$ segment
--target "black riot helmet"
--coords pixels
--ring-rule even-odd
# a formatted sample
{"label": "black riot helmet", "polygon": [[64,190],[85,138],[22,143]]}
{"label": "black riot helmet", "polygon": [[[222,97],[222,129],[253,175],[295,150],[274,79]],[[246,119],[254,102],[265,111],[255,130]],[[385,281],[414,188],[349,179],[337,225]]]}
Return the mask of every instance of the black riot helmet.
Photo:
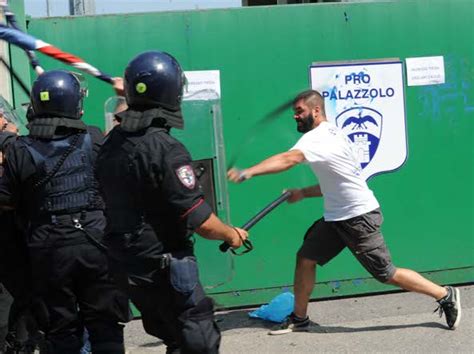
{"label": "black riot helmet", "polygon": [[180,65],[174,57],[167,53],[155,51],[150,51],[140,54],[132,59],[125,70],[124,79],[124,86],[127,103],[132,109],[143,110],[153,108],[163,108],[170,111],[179,111],[185,82],[185,77]]}
{"label": "black riot helmet", "polygon": [[78,78],[70,72],[61,70],[52,70],[42,74],[37,78],[33,84],[31,94],[31,103],[35,118],[44,117],[61,117],[73,119],[80,119],[82,115],[82,108],[84,92],[81,88],[81,84]]}

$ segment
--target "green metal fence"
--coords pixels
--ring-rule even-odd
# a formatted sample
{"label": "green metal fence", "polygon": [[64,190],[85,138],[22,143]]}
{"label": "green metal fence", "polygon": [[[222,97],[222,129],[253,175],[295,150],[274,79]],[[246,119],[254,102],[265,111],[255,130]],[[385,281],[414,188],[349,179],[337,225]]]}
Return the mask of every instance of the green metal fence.
{"label": "green metal fence", "polygon": [[[471,0],[445,1],[418,1],[300,5],[201,11],[154,13],[92,17],[31,19],[27,28],[30,33],[67,51],[77,54],[102,70],[118,77],[131,57],[145,50],[156,49],[167,51],[176,56],[186,70],[219,69],[221,74],[223,124],[227,158],[239,152],[238,166],[246,167],[272,154],[289,149],[298,137],[289,109],[257,131],[254,124],[267,113],[309,86],[308,69],[312,62],[385,58],[442,55],[445,61],[446,83],[442,85],[405,87],[409,156],[404,166],[396,172],[383,174],[371,179],[369,184],[380,201],[385,217],[383,231],[396,265],[414,269],[439,282],[446,283],[470,282],[474,280],[474,215],[473,210],[474,59],[472,23],[474,4]],[[253,253],[235,259],[233,280],[209,291],[222,307],[263,303],[292,284],[295,255],[307,227],[322,214],[322,200],[306,200],[296,205],[283,205],[254,228],[251,234],[255,247]],[[285,188],[309,185],[316,182],[308,167],[299,166],[285,173],[253,179],[241,185],[229,185],[230,212],[233,224],[240,225]],[[392,290],[374,281],[349,253],[345,252],[318,272],[318,285],[312,295],[316,298]],[[113,94],[111,87],[91,77],[89,81],[90,95],[85,105],[87,122],[102,125],[103,117],[102,107],[106,97]],[[58,68],[58,63],[42,57],[43,64],[48,68]],[[208,252],[216,252],[217,244],[209,246]],[[191,139],[203,139],[197,130]],[[199,261],[205,265],[205,254]]]}

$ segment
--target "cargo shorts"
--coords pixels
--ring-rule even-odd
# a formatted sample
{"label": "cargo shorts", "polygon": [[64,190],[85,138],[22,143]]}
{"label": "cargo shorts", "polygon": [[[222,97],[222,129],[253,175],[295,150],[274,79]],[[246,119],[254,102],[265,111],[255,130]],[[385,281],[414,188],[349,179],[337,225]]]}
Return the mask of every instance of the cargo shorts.
{"label": "cargo shorts", "polygon": [[297,256],[316,261],[318,265],[324,265],[336,256],[347,246],[356,258],[371,275],[378,280],[384,283],[390,280],[393,276],[396,269],[392,262],[390,253],[386,245],[380,230],[383,220],[382,211],[378,208],[370,212],[346,220],[338,221],[326,221],[322,218],[316,221],[306,232],[303,243],[298,252]]}

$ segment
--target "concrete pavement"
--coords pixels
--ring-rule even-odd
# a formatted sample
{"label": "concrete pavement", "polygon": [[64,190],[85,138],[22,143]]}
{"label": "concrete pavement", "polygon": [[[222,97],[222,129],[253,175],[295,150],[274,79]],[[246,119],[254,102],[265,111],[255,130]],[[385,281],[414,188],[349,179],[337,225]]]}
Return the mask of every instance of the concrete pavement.
{"label": "concrete pavement", "polygon": [[[249,318],[248,314],[252,309],[239,310],[217,313],[217,320],[222,332],[221,353],[372,353],[474,353],[474,285],[460,287],[462,307],[462,319],[459,327],[454,331],[446,329],[444,317],[440,319],[433,311],[437,306],[436,302],[425,296],[406,292],[353,298],[312,302],[308,311],[313,324],[309,333],[294,333],[277,336],[268,336],[267,331],[274,325],[264,321]],[[144,333],[140,321],[136,320],[127,325],[125,333],[126,337],[127,352],[132,354],[165,353],[165,348],[160,341]]]}

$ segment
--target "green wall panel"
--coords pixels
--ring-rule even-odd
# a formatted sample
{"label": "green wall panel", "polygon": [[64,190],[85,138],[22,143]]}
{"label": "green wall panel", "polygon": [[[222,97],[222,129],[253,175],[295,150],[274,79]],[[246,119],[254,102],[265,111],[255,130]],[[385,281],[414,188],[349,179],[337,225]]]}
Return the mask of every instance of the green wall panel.
{"label": "green wall panel", "polygon": [[[290,148],[298,137],[289,109],[264,126],[254,126],[260,119],[309,85],[308,67],[312,62],[387,58],[443,55],[445,59],[446,84],[405,88],[409,154],[407,161],[398,171],[373,177],[369,183],[381,203],[385,218],[383,230],[396,265],[415,269],[428,275],[462,269],[456,277],[437,277],[445,282],[474,281],[473,149],[474,119],[474,57],[472,23],[474,4],[471,0],[445,1],[419,1],[344,4],[315,4],[218,10],[69,18],[31,19],[28,29],[31,34],[77,55],[111,75],[121,75],[126,64],[134,55],[146,50],[157,49],[167,51],[176,56],[186,70],[221,70],[222,104],[227,159],[239,154],[238,166],[245,167],[273,154]],[[295,205],[284,204],[251,230],[255,251],[235,259],[234,280],[210,292],[220,295],[224,305],[255,303],[268,300],[272,291],[261,297],[253,296],[264,289],[278,289],[291,285],[296,251],[308,226],[322,214],[322,200],[307,200]],[[233,224],[240,225],[287,187],[297,187],[316,183],[308,167],[300,166],[280,175],[259,177],[240,185],[229,185],[230,209]],[[318,273],[318,280],[327,286],[336,281],[347,281],[344,294],[382,290],[372,282],[360,289],[356,284],[369,276],[347,251]],[[90,95],[85,106],[87,122],[102,125],[104,100],[114,92],[106,83],[89,78]],[[60,67],[59,63],[42,57],[43,64],[50,69]],[[239,292],[252,294],[240,302],[229,299]]]}
{"label": "green wall panel", "polygon": [[[29,64],[27,57],[22,50],[15,46],[10,45],[8,49],[9,50],[10,64],[28,87],[30,87]],[[22,89],[20,85],[11,76],[12,84],[13,100],[12,104],[15,109],[19,108],[24,103],[28,102],[29,98],[27,94]],[[22,30],[26,30],[24,11],[24,0],[17,0],[15,1],[9,1],[10,8],[15,14],[17,22]]]}

